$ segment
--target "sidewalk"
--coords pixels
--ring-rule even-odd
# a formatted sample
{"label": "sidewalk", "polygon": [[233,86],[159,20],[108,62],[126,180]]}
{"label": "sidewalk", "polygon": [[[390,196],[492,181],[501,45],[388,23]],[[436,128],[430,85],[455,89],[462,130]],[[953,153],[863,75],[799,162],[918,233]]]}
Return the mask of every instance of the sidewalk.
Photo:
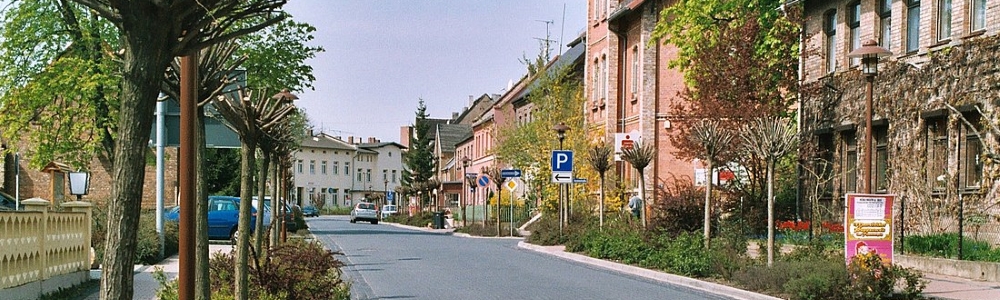
{"label": "sidewalk", "polygon": [[[156,293],[160,286],[153,276],[157,268],[161,268],[168,279],[174,279],[178,276],[179,268],[179,258],[177,254],[166,259],[155,265],[136,265],[134,269],[133,288],[133,299],[151,300],[156,299]],[[210,257],[212,253],[230,251],[233,245],[224,244],[209,244]],[[83,300],[99,300],[99,291],[86,296]]]}
{"label": "sidewalk", "polygon": [[[770,296],[742,290],[727,286],[676,275],[593,258],[583,255],[564,251],[564,246],[540,246],[522,242],[518,243],[518,247],[543,253],[624,273],[679,285],[723,295],[737,299],[779,299]],[[1000,283],[976,281],[962,278],[933,274],[924,272],[924,279],[929,280],[923,294],[930,299],[967,300],[1000,299]]]}

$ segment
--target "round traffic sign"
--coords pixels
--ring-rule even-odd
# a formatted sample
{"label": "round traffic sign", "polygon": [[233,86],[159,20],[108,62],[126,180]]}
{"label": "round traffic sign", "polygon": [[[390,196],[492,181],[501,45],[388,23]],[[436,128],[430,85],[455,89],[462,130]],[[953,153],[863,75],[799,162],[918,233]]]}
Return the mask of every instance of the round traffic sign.
{"label": "round traffic sign", "polygon": [[477,185],[481,187],[485,187],[489,185],[490,181],[490,177],[489,176],[485,174],[481,174],[477,179]]}

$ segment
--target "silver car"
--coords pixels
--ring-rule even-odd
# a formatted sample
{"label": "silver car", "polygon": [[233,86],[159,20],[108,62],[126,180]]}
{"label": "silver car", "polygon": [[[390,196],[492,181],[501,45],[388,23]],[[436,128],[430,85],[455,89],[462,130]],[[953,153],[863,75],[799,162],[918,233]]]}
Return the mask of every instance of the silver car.
{"label": "silver car", "polygon": [[351,211],[350,220],[351,223],[355,223],[360,220],[361,221],[368,221],[374,224],[378,224],[379,220],[378,212],[376,204],[371,203],[363,202],[361,203],[357,203]]}

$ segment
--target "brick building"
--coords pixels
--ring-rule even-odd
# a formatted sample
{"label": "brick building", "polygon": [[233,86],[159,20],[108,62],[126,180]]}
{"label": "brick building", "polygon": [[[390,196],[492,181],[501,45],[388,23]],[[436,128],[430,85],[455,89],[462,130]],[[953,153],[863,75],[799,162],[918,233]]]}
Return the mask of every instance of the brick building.
{"label": "brick building", "polygon": [[[673,2],[654,0],[589,0],[588,13],[585,90],[588,100],[584,111],[588,130],[610,142],[615,140],[615,133],[637,133],[642,144],[652,144],[657,151],[655,159],[646,170],[647,203],[655,203],[660,195],[651,192],[660,191],[677,180],[693,182],[698,165],[689,160],[679,158],[674,153],[676,149],[671,142],[671,136],[680,133],[673,128],[678,121],[677,114],[671,112],[671,105],[682,100],[677,94],[684,90],[683,75],[679,70],[668,68],[668,63],[677,56],[677,47],[662,43],[650,43],[652,31],[660,18],[660,12]],[[616,172],[637,186],[631,166],[625,161],[616,161]]]}
{"label": "brick building", "polygon": [[[996,166],[992,158],[998,148],[996,126],[996,109],[1000,101],[1000,51],[1000,2],[989,0],[956,1],[942,0],[853,0],[849,1],[798,1],[806,15],[802,72],[803,78],[801,118],[804,139],[801,153],[808,162],[803,168],[820,171],[828,176],[815,176],[803,186],[816,186],[815,192],[805,188],[804,199],[817,199],[828,209],[817,212],[817,217],[840,218],[843,194],[861,191],[864,170],[866,80],[857,68],[858,60],[846,57],[865,40],[873,40],[893,54],[880,60],[879,73],[874,79],[872,136],[872,192],[899,194],[894,210],[906,209],[904,225],[907,231],[919,233],[955,231],[960,210],[966,219],[981,219],[988,225],[996,214]],[[998,241],[998,226],[984,226],[976,232],[977,237]]]}

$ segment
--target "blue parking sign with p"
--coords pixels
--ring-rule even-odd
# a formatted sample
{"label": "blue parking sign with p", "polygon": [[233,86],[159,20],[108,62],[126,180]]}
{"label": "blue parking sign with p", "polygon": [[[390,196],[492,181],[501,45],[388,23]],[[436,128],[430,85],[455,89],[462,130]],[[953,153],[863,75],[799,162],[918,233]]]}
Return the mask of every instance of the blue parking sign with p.
{"label": "blue parking sign with p", "polygon": [[571,172],[573,169],[573,151],[569,150],[557,150],[552,152],[551,163],[551,168],[553,172]]}

